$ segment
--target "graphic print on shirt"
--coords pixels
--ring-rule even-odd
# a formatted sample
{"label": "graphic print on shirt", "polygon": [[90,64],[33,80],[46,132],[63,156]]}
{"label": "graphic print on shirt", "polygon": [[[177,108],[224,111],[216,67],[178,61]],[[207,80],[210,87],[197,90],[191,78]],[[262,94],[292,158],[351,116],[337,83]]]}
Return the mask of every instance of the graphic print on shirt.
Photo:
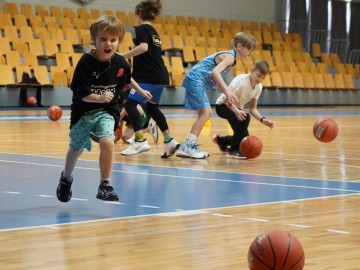
{"label": "graphic print on shirt", "polygon": [[155,35],[150,36],[152,37],[153,45],[159,47],[161,46],[161,41],[159,37]]}
{"label": "graphic print on shirt", "polygon": [[92,93],[100,95],[106,92],[111,92],[115,94],[116,88],[116,84],[112,84],[114,85],[92,85],[91,88]]}

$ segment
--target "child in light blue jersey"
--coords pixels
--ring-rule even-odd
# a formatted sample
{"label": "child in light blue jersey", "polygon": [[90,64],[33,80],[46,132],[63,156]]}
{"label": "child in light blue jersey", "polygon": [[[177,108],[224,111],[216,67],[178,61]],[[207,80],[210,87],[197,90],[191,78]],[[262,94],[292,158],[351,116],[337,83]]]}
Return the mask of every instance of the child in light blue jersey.
{"label": "child in light blue jersey", "polygon": [[198,148],[197,139],[201,132],[207,120],[211,118],[212,112],[207,94],[211,89],[217,85],[221,91],[226,97],[226,101],[230,103],[239,100],[229,89],[224,79],[231,69],[235,64],[235,60],[242,58],[246,59],[251,55],[256,46],[256,40],[251,34],[240,32],[234,36],[234,46],[233,50],[223,51],[210,55],[199,62],[190,69],[186,75],[182,85],[185,89],[185,108],[191,110],[197,110],[198,116],[191,129],[185,141],[182,142],[177,153],[178,157],[201,159],[210,156],[207,152],[202,151]]}

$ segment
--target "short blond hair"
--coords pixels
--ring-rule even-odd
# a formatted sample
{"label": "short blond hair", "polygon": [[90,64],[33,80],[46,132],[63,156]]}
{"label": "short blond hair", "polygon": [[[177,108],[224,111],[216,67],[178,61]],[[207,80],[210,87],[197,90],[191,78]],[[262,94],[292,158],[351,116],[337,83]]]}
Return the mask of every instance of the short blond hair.
{"label": "short blond hair", "polygon": [[91,24],[90,28],[90,32],[92,40],[94,41],[99,33],[99,32],[104,31],[108,31],[110,34],[115,35],[119,37],[119,41],[122,42],[125,33],[125,29],[123,24],[122,23],[117,17],[108,15],[105,15],[98,18]]}
{"label": "short blond hair", "polygon": [[241,45],[242,46],[248,48],[246,49],[250,49],[254,50],[256,48],[257,44],[255,37],[250,34],[242,32],[237,32],[234,38],[234,48],[236,48],[239,42]]}

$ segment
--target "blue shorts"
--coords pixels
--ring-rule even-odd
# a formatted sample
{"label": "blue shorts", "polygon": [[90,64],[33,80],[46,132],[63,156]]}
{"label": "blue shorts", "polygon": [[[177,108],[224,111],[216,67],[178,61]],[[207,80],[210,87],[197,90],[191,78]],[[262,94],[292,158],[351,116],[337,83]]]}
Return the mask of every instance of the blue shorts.
{"label": "blue shorts", "polygon": [[185,89],[185,108],[189,110],[197,110],[205,108],[210,108],[210,104],[205,84],[201,81],[195,81],[187,79],[185,79],[182,85]]}
{"label": "blue shorts", "polygon": [[[138,83],[139,86],[143,89],[149,91],[152,95],[152,99],[150,100],[157,104],[159,104],[163,92],[164,86],[164,85],[153,84],[143,83]],[[128,97],[140,103],[146,103],[149,101],[141,95],[136,91],[133,89],[131,89],[129,94]]]}
{"label": "blue shorts", "polygon": [[85,148],[90,152],[92,148],[91,139],[97,142],[103,137],[110,137],[114,140],[115,139],[114,132],[115,119],[108,113],[103,110],[95,110],[87,113],[83,116],[74,124],[70,130],[69,137],[70,135],[70,140],[69,147],[75,151],[80,151]]}

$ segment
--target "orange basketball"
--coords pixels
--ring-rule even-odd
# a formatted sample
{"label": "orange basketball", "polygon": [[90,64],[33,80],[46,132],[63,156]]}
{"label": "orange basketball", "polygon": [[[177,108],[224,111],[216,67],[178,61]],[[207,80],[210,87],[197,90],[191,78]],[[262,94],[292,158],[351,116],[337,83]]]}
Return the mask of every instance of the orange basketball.
{"label": "orange basketball", "polygon": [[37,106],[37,99],[33,96],[29,96],[27,99],[27,105],[32,107]]}
{"label": "orange basketball", "polygon": [[321,142],[327,143],[332,141],[337,137],[338,133],[338,128],[337,123],[333,120],[329,118],[326,118],[322,119],[318,119],[314,124],[313,129],[313,133],[316,139],[320,141]]}
{"label": "orange basketball", "polygon": [[286,269],[297,270],[302,270],[305,262],[305,254],[302,245],[296,237],[288,232],[277,230],[272,230],[274,231],[265,232],[257,236],[251,244],[248,253],[248,262],[250,270],[282,270]]}
{"label": "orange basketball", "polygon": [[114,134],[115,138],[114,142],[116,142],[120,140],[122,136],[122,130],[119,126],[115,131]]}
{"label": "orange basketball", "polygon": [[56,105],[51,105],[53,106],[48,107],[47,114],[48,118],[53,121],[57,121],[57,120],[61,119],[62,115],[62,111],[61,107],[60,107]]}
{"label": "orange basketball", "polygon": [[241,142],[240,145],[240,152],[246,157],[250,159],[258,157],[261,154],[263,145],[261,141],[258,137],[250,135],[250,136],[245,137]]}

